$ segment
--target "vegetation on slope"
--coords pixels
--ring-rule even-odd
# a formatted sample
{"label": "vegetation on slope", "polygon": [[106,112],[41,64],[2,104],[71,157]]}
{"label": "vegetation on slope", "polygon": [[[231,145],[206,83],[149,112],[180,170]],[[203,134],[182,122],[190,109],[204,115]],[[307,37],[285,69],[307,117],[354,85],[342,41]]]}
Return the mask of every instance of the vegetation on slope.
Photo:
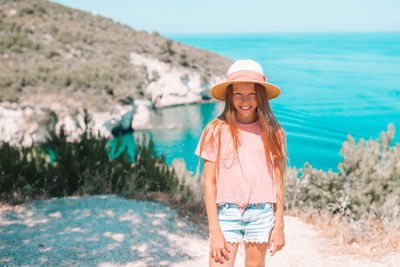
{"label": "vegetation on slope", "polygon": [[150,97],[145,95],[145,88],[149,82],[146,67],[131,65],[129,54],[133,52],[158,59],[163,62],[176,66],[182,66],[199,72],[205,87],[211,74],[224,75],[230,60],[215,53],[183,44],[161,36],[156,32],[150,34],[145,31],[138,31],[107,18],[44,0],[21,0],[17,1],[3,0],[0,3],[0,55],[2,59],[0,63],[0,101],[18,102],[34,95],[55,95],[62,99],[66,97],[72,98],[79,102],[84,102],[97,110],[106,110],[108,105],[115,103],[130,103],[135,97]]}

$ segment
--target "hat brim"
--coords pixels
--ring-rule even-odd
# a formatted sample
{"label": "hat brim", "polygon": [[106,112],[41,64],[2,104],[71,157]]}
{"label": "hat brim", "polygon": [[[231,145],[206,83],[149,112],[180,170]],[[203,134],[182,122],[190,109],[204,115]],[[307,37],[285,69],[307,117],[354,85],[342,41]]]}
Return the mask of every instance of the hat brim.
{"label": "hat brim", "polygon": [[281,93],[281,92],[280,88],[270,83],[258,81],[250,80],[236,80],[232,81],[228,81],[220,83],[217,84],[211,87],[210,91],[210,95],[214,98],[218,100],[225,101],[226,95],[226,89],[228,85],[236,83],[257,83],[261,85],[266,89],[267,97],[268,100],[278,97]]}

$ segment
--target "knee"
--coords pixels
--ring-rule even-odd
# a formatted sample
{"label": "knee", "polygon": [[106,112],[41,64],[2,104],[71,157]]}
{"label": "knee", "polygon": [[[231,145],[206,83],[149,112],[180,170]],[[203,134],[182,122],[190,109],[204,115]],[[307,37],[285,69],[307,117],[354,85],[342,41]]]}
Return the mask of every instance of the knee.
{"label": "knee", "polygon": [[265,267],[265,261],[255,260],[246,260],[245,266],[248,267]]}

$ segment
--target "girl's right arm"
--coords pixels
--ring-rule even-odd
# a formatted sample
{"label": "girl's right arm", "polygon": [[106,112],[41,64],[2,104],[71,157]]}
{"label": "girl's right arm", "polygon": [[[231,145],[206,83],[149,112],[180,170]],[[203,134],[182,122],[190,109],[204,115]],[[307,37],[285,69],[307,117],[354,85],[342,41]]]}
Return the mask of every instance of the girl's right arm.
{"label": "girl's right arm", "polygon": [[216,199],[216,163],[208,160],[204,159],[204,184],[205,202],[209,225],[210,239],[210,252],[212,257],[217,261],[223,262],[222,256],[229,260],[228,254],[229,252],[229,248],[226,242],[219,224],[217,212]]}
{"label": "girl's right arm", "polygon": [[216,163],[208,160],[204,158],[204,184],[205,202],[208,219],[210,233],[221,231],[219,224],[217,215],[216,198]]}

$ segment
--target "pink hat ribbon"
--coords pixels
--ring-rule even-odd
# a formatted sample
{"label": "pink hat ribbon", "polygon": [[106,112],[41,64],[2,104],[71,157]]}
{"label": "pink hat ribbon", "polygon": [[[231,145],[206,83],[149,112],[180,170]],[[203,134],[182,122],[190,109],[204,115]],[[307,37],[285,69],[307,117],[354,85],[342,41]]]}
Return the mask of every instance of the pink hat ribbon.
{"label": "pink hat ribbon", "polygon": [[249,70],[241,70],[230,73],[226,77],[226,81],[241,80],[248,80],[249,77],[251,79],[249,80],[262,81],[266,81],[266,80],[265,76],[257,72]]}

